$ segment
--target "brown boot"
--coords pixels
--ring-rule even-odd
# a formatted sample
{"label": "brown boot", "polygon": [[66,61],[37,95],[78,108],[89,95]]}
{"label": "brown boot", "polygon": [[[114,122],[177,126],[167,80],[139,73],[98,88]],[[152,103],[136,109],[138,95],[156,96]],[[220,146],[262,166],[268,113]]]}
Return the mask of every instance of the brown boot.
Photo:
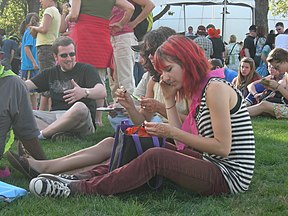
{"label": "brown boot", "polygon": [[45,154],[39,142],[38,138],[33,138],[35,139],[25,140],[21,140],[22,143],[24,147],[30,154],[34,159],[41,160],[45,160],[46,158]]}

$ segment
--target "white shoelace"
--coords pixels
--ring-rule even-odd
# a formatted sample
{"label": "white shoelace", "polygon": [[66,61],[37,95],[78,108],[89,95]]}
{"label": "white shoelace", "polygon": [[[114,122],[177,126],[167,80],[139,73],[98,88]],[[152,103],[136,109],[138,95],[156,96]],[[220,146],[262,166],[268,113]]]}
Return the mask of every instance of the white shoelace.
{"label": "white shoelace", "polygon": [[46,189],[45,196],[56,197],[63,197],[65,198],[69,196],[70,194],[70,190],[67,184],[60,182],[47,179],[46,179],[42,181],[46,181]]}

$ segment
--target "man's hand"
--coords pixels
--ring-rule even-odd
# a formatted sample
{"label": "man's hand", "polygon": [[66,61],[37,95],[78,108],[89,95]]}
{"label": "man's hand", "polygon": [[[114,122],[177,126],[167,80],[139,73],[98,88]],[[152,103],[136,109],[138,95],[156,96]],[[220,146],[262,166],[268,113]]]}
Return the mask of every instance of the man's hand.
{"label": "man's hand", "polygon": [[86,96],[85,91],[85,89],[80,87],[72,78],[71,82],[73,86],[73,88],[65,91],[64,92],[65,95],[63,97],[66,103],[67,102],[69,104],[75,103],[77,101],[81,99]]}

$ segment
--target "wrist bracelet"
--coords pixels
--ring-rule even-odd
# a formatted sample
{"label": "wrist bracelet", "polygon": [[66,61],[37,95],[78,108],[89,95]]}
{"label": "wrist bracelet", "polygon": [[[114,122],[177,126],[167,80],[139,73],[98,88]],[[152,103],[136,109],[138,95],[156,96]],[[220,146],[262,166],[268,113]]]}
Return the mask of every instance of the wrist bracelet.
{"label": "wrist bracelet", "polygon": [[172,108],[176,105],[176,101],[172,106],[168,107],[165,107],[167,111],[168,110]]}

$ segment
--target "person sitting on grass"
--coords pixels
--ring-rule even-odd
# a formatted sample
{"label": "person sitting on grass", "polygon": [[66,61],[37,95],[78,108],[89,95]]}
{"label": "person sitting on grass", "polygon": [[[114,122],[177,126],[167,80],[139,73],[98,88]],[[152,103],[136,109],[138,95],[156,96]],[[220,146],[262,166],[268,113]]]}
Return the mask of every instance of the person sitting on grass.
{"label": "person sitting on grass", "polygon": [[[283,118],[288,118],[288,73],[287,75],[288,67],[288,52],[283,49],[279,48],[274,48],[269,54],[267,58],[268,65],[268,69],[271,74],[268,76],[261,82],[268,91],[264,91],[261,95],[261,102],[255,105],[248,107],[248,109],[250,116],[256,116],[260,115],[265,114],[275,117],[278,119]],[[252,88],[251,93],[256,96],[256,99],[259,100],[260,95],[256,90]]]}
{"label": "person sitting on grass", "polygon": [[54,135],[60,132],[70,132],[82,136],[94,133],[96,128],[95,123],[95,113],[96,107],[95,100],[105,98],[106,96],[106,90],[103,85],[96,69],[89,64],[77,63],[75,60],[76,51],[74,41],[68,37],[62,36],[55,40],[52,46],[55,60],[58,62],[58,65],[48,69],[29,80],[25,82],[29,90],[37,89],[39,92],[50,91],[52,103],[52,111],[35,111],[33,112],[40,130],[39,139],[51,138]]}
{"label": "person sitting on grass", "polygon": [[216,70],[220,68],[222,68],[223,68],[223,72],[224,72],[225,80],[229,82],[232,82],[235,77],[237,77],[238,73],[236,71],[232,70],[227,67],[223,67],[223,65],[220,59],[212,58],[214,59],[209,59],[209,63],[210,62],[212,66],[211,70]]}
{"label": "person sitting on grass", "polygon": [[[153,56],[158,47],[169,38],[169,36],[175,35],[176,33],[173,29],[166,27],[159,27],[159,28],[148,33],[144,37],[144,42],[142,47],[141,45],[141,54],[144,58],[142,63],[152,76],[149,76],[144,88],[144,93],[138,93],[141,95],[148,93],[146,98],[142,97],[140,102],[142,106],[139,111],[136,109],[128,92],[124,96],[122,93],[123,89],[119,89],[115,94],[118,96],[119,104],[124,106],[128,116],[130,116],[134,123],[139,125],[145,121],[159,122],[163,121],[157,116],[152,117],[155,112],[158,112],[167,118],[163,95],[159,84],[160,76],[153,67]],[[8,159],[11,164],[18,170],[23,173],[26,177],[31,178],[35,177],[41,173],[49,173],[54,174],[72,172],[75,170],[80,169],[87,170],[87,167],[100,163],[109,158],[112,152],[112,148],[114,140],[113,138],[108,138],[101,141],[97,146],[84,149],[63,157],[51,160],[40,161],[36,160],[31,157],[22,157],[11,152],[10,152]],[[107,116],[114,130],[116,130],[117,126],[122,122],[120,121],[129,118],[119,115],[115,118]],[[183,105],[181,106],[178,105],[177,109],[180,116],[184,121],[188,113],[185,115],[183,107],[188,107]],[[150,97],[154,94],[155,89],[157,89],[157,98],[164,102],[162,103]],[[223,75],[218,73],[209,73],[211,77],[214,76]],[[136,89],[135,94],[140,91],[140,85]],[[149,83],[148,87],[146,89],[147,83]],[[132,121],[129,123],[133,124]]]}
{"label": "person sitting on grass", "polygon": [[[121,120],[128,119],[131,123],[137,125],[142,124],[144,120],[148,121],[159,122],[167,121],[167,116],[162,92],[159,84],[159,80],[160,76],[155,70],[152,63],[154,54],[157,49],[164,41],[171,36],[176,34],[175,30],[168,27],[161,26],[157,29],[149,32],[144,36],[143,43],[140,47],[136,47],[139,49],[141,58],[140,62],[150,75],[147,82],[145,84],[145,93],[140,95],[138,100],[136,101],[140,106],[140,108],[134,105],[133,101],[130,97],[130,95],[125,95],[128,97],[122,98],[118,98],[123,101],[119,101],[123,107],[127,110],[132,110],[127,112],[134,114],[127,117],[128,116],[119,116],[115,119],[110,116],[108,118],[113,128],[116,129],[121,122]],[[177,100],[177,109],[184,120],[187,114],[187,104],[186,100]],[[135,89],[133,96],[138,94],[139,90],[142,86],[141,87],[142,81],[140,85]],[[142,78],[145,79],[146,75]]]}
{"label": "person sitting on grass", "polygon": [[[182,147],[177,150],[176,146],[167,144],[165,148],[151,148],[129,163],[108,173],[108,165],[97,166],[89,171],[74,175],[79,179],[69,180],[55,175],[43,174],[31,180],[29,186],[31,193],[41,197],[45,196],[54,197],[67,197],[77,194],[111,195],[130,191],[143,185],[156,175],[162,176],[191,191],[204,196],[227,194],[235,194],[247,191],[253,175],[255,160],[255,143],[251,120],[241,93],[231,84],[220,78],[209,78],[210,65],[205,57],[203,50],[190,39],[183,36],[172,36],[158,48],[154,56],[154,63],[157,70],[162,74],[160,82],[165,101],[169,124],[146,122],[145,127],[148,133],[161,137],[171,138],[177,141],[177,147]],[[175,97],[178,93],[190,101],[190,112],[181,129],[181,122],[176,107]],[[122,91],[122,98],[128,92]],[[189,154],[185,154],[182,145]]]}
{"label": "person sitting on grass", "polygon": [[248,85],[253,82],[261,79],[261,77],[255,70],[255,64],[253,59],[249,57],[245,57],[241,59],[240,63],[240,67],[238,72],[238,76],[236,77],[232,80],[232,84],[233,84],[241,91],[244,98],[247,96],[249,92],[247,88]]}
{"label": "person sitting on grass", "polygon": [[39,160],[46,159],[46,157],[42,149],[38,139],[39,131],[36,124],[35,120],[33,116],[32,109],[30,101],[29,94],[24,82],[10,70],[6,71],[0,63],[0,96],[1,100],[0,107],[0,160],[5,149],[7,134],[12,127],[13,131],[16,136],[23,144],[26,150],[30,153],[32,157]]}

